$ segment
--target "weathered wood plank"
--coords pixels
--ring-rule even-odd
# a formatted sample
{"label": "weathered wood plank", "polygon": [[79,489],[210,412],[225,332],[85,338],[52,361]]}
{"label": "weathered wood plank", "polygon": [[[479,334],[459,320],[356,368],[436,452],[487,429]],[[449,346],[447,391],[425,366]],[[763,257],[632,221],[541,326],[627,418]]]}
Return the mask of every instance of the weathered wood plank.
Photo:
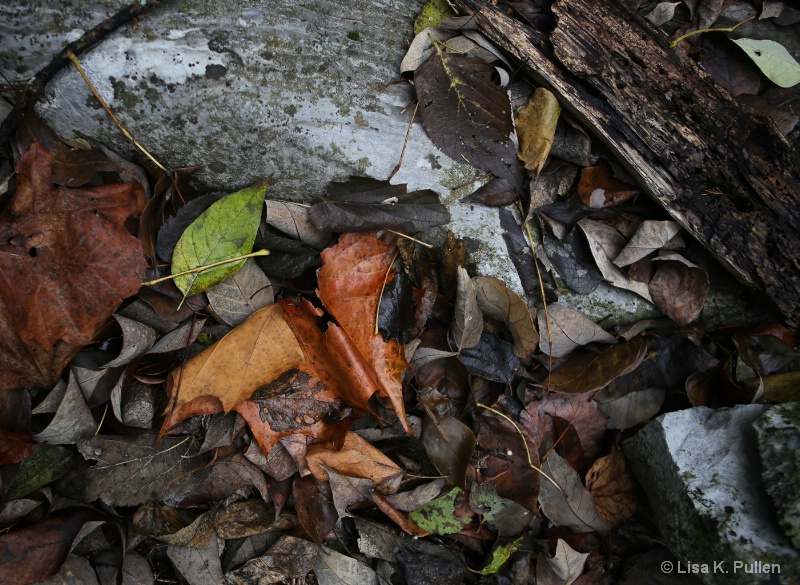
{"label": "weathered wood plank", "polygon": [[669,50],[666,36],[619,0],[610,0],[599,5],[592,0],[560,0],[553,5],[558,24],[549,36],[518,22],[485,0],[455,0],[461,9],[474,15],[481,31],[519,61],[535,81],[553,90],[563,104],[615,152],[643,189],[658,200],[666,210],[744,282],[769,296],[790,324],[800,324],[800,172],[787,142],[770,121],[741,106],[679,49]]}

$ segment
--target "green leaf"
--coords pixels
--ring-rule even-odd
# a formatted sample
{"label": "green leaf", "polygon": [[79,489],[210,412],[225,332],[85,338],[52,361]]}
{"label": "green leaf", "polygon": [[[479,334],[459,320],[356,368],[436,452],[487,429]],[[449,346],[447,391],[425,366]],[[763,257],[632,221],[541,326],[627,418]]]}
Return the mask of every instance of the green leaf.
{"label": "green leaf", "polygon": [[732,40],[740,46],[770,80],[782,88],[788,88],[800,83],[800,65],[791,55],[784,46],[774,41],[743,38]]}
{"label": "green leaf", "polygon": [[436,27],[443,19],[457,15],[446,0],[428,0],[417,17],[414,24],[414,32],[416,36],[426,28],[431,27]]}
{"label": "green leaf", "polygon": [[4,499],[6,501],[22,497],[53,482],[66,474],[79,459],[78,455],[73,450],[63,446],[43,443],[36,446],[31,454],[23,462],[17,474],[9,487]]}
{"label": "green leaf", "polygon": [[[200,215],[182,234],[174,250],[172,260],[172,275],[246,254],[251,252],[260,220],[267,186],[265,182],[229,195],[213,204]],[[244,265],[245,259],[239,260],[190,274],[174,277],[175,285],[187,296],[203,292],[221,282],[239,270]]]}
{"label": "green leaf", "polygon": [[522,542],[524,540],[524,536],[520,536],[512,542],[506,545],[499,545],[492,551],[492,559],[488,565],[476,573],[483,575],[489,575],[498,572],[503,565],[507,562],[511,555]]}
{"label": "green leaf", "polygon": [[457,487],[444,494],[430,501],[418,509],[410,513],[410,517],[421,529],[434,534],[442,535],[458,533],[469,523],[469,519],[459,519],[454,516],[456,499],[463,491]]}

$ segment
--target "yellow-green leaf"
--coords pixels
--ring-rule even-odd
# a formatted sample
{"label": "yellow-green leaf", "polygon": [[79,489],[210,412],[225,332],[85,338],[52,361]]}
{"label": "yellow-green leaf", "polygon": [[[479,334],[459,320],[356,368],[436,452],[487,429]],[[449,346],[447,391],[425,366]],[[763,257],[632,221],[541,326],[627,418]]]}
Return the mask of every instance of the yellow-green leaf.
{"label": "yellow-green leaf", "polygon": [[499,545],[492,551],[492,559],[488,565],[476,573],[483,575],[488,575],[496,573],[507,561],[511,555],[522,542],[525,536],[521,536],[510,543],[505,545]]}
{"label": "yellow-green leaf", "polygon": [[746,38],[733,40],[736,44],[740,46],[770,80],[782,88],[788,88],[800,83],[800,65],[792,56],[785,47],[775,41],[767,40],[758,40]]}
{"label": "yellow-green leaf", "polygon": [[416,36],[427,27],[436,27],[443,19],[457,15],[446,0],[428,0],[417,17],[414,24],[414,32]]}
{"label": "yellow-green leaf", "polygon": [[[253,245],[263,209],[267,183],[265,182],[229,195],[213,204],[205,211],[185,230],[174,249],[172,260],[172,275],[250,253]],[[175,285],[187,296],[203,292],[221,282],[239,270],[244,265],[245,259],[235,261],[194,273],[174,277]]]}
{"label": "yellow-green leaf", "polygon": [[469,523],[469,519],[461,519],[454,516],[456,499],[463,491],[457,487],[444,494],[430,501],[418,509],[410,513],[410,517],[421,529],[434,534],[442,535],[458,533]]}
{"label": "yellow-green leaf", "polygon": [[537,88],[527,104],[520,110],[515,119],[517,132],[519,139],[519,158],[524,162],[525,168],[533,172],[538,176],[546,161],[552,145],[561,108],[554,94],[545,88]]}

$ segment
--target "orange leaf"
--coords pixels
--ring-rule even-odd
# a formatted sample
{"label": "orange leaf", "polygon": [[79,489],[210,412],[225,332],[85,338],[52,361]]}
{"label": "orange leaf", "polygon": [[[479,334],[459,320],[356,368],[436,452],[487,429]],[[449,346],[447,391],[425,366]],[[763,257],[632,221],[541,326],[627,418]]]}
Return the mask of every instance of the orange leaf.
{"label": "orange leaf", "polygon": [[380,451],[355,433],[348,431],[345,437],[343,446],[339,450],[328,444],[316,444],[309,446],[306,457],[309,467],[314,477],[322,481],[328,480],[328,474],[325,468],[332,470],[345,476],[363,478],[373,481],[379,491],[383,493],[393,493],[397,488],[399,480],[404,471]]}
{"label": "orange leaf", "polygon": [[384,284],[395,275],[391,267],[397,252],[396,245],[384,243],[375,233],[347,233],[342,236],[336,246],[324,250],[321,254],[323,265],[318,271],[318,295],[329,312],[334,316],[341,327],[341,333],[335,329],[330,336],[339,337],[340,347],[356,349],[348,365],[362,377],[369,379],[368,387],[376,387],[381,395],[387,398],[406,431],[410,432],[405,413],[402,392],[402,377],[408,366],[404,356],[403,346],[394,340],[386,342],[380,334],[375,334],[376,314]]}

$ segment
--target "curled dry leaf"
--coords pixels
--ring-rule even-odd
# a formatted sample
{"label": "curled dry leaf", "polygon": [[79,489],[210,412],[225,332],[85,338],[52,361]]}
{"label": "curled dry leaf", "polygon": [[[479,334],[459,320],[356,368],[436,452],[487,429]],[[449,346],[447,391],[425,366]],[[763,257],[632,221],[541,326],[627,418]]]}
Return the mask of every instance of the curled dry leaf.
{"label": "curled dry leaf", "polygon": [[557,304],[551,304],[544,310],[538,312],[538,323],[541,334],[540,345],[543,352],[555,358],[564,357],[579,347],[591,343],[615,343],[615,339],[583,314],[563,305]]}
{"label": "curled dry leaf", "polygon": [[309,207],[291,202],[287,202],[265,199],[266,209],[265,220],[267,224],[279,230],[285,234],[307,245],[316,250],[322,250],[332,243],[332,234],[317,229],[309,218]]}
{"label": "curled dry leaf", "polygon": [[97,425],[87,404],[84,396],[72,371],[65,392],[53,419],[46,428],[34,437],[38,442],[47,442],[51,444],[74,444],[79,440],[91,436],[94,432]]}
{"label": "curled dry leaf", "polygon": [[489,275],[472,278],[475,286],[477,304],[483,314],[493,319],[503,321],[510,331],[514,344],[514,352],[520,359],[527,360],[535,351],[539,342],[539,337],[534,326],[532,314],[525,301],[502,281]]}
{"label": "curled dry leaf", "polygon": [[54,188],[52,182],[52,156],[36,143],[17,163],[17,190],[0,218],[0,240],[6,243],[0,253],[0,390],[29,386],[53,387],[65,366],[81,347],[91,342],[98,329],[124,298],[137,292],[145,272],[145,263],[139,241],[125,230],[124,223],[129,216],[140,212],[144,203],[141,187],[134,183],[93,187],[82,189]]}
{"label": "curled dry leaf", "polygon": [[667,221],[644,220],[634,235],[613,261],[616,266],[621,267],[629,265],[662,248],[674,237],[680,232],[680,226],[676,222]]}
{"label": "curled dry leaf", "polygon": [[122,347],[118,357],[104,365],[103,368],[112,368],[126,365],[145,354],[155,343],[157,336],[157,332],[150,327],[144,324],[120,315],[116,314],[112,315],[119,325],[122,331]]}
{"label": "curled dry leaf", "polygon": [[435,28],[431,26],[424,29],[417,33],[401,63],[400,68],[401,74],[412,73],[436,51],[433,45],[434,41],[446,41],[454,36],[455,33]]}
{"label": "curled dry leaf", "polygon": [[633,515],[636,510],[638,495],[637,485],[626,459],[619,448],[615,446],[610,454],[598,459],[590,469],[586,477],[586,488],[592,496],[600,515],[612,531]]}
{"label": "curled dry leaf", "polygon": [[553,482],[546,478],[541,481],[539,497],[539,502],[545,515],[557,526],[564,526],[577,533],[597,532],[606,533],[609,529],[599,514],[591,495],[584,487],[578,474],[567,462],[554,452],[550,452],[542,465],[542,470]]}
{"label": "curled dry leaf", "polygon": [[583,574],[583,568],[589,553],[580,553],[571,548],[565,541],[559,538],[557,541],[555,554],[550,558],[544,551],[540,551],[536,565],[536,585],[571,585]]}
{"label": "curled dry leaf", "polygon": [[554,94],[545,88],[537,87],[529,101],[516,115],[515,124],[520,143],[518,156],[524,163],[525,168],[532,172],[533,176],[538,176],[544,166],[552,146],[561,108]]}
{"label": "curled dry leaf", "polygon": [[668,253],[653,260],[658,266],[655,274],[648,284],[652,300],[662,312],[680,325],[686,325],[692,322],[702,311],[708,296],[709,286],[709,277],[705,270],[693,264],[677,253]]}
{"label": "curled dry leaf", "polygon": [[243,322],[256,311],[274,303],[274,286],[258,265],[253,258],[248,258],[240,270],[207,291],[209,303],[216,316],[230,326],[235,327]]}
{"label": "curled dry leaf", "polygon": [[457,286],[454,319],[451,328],[452,337],[455,341],[455,345],[458,350],[474,347],[480,339],[483,328],[483,316],[478,307],[475,285],[464,268],[459,266],[457,270]]}

